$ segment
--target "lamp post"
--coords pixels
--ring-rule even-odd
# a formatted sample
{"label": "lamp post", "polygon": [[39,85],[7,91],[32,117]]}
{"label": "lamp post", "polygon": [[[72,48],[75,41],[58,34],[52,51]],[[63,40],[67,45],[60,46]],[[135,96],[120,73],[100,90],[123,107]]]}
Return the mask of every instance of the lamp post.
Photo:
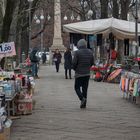
{"label": "lamp post", "polygon": [[28,0],[29,4],[29,50],[31,47],[31,9],[33,0]]}
{"label": "lamp post", "polygon": [[[43,10],[41,10],[41,14],[38,18],[36,14],[34,17],[35,21],[37,24],[40,24],[40,27],[42,31],[43,29],[43,23],[44,17]],[[41,39],[40,50],[42,51],[44,47],[44,35],[43,30],[41,33]]]}
{"label": "lamp post", "polygon": [[[44,32],[42,31],[41,33],[41,52],[43,50],[44,46]],[[41,25],[41,31],[42,29],[43,31],[43,19],[44,21],[43,9],[40,17]]]}
{"label": "lamp post", "polygon": [[136,5],[136,10],[135,23],[135,38],[136,44],[135,57],[139,56],[138,55],[138,5],[136,4],[138,4],[137,0],[135,1]]}
{"label": "lamp post", "polygon": [[91,20],[93,15],[93,11],[90,9],[87,14],[89,20],[90,19]]}

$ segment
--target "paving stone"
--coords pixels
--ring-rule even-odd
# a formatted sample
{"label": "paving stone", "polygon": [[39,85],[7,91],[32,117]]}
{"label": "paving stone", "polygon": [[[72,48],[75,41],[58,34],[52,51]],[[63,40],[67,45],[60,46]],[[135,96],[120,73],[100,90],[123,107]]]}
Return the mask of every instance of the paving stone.
{"label": "paving stone", "polygon": [[32,115],[22,116],[20,120],[15,120],[13,124],[11,136],[11,140],[74,140],[136,140],[140,139],[140,132],[139,134],[140,126],[140,108],[136,105],[132,104],[126,100],[122,99],[122,95],[118,84],[112,84],[100,82],[95,82],[92,80],[90,80],[88,95],[87,109],[80,109],[80,103],[75,93],[74,88],[74,78],[70,80],[64,78],[64,70],[62,64],[59,74],[55,72],[55,66],[41,66],[39,73],[40,79],[36,81],[36,92],[33,97],[36,101],[36,105]]}

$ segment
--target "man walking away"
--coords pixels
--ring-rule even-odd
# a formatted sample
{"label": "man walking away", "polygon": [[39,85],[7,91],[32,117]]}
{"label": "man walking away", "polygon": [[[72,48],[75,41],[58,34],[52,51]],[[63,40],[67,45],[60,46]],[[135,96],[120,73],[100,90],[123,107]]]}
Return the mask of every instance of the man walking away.
{"label": "man walking away", "polygon": [[42,57],[42,64],[45,64],[46,62],[46,57],[47,59],[46,55],[46,54],[47,53],[43,52]]}
{"label": "man walking away", "polygon": [[87,43],[85,39],[80,39],[77,44],[78,49],[79,50],[75,51],[73,60],[72,64],[73,62],[73,68],[75,71],[75,90],[81,102],[80,108],[86,108],[87,98],[87,93],[89,81],[90,75],[90,68],[94,63],[94,61],[93,52],[87,48]]}

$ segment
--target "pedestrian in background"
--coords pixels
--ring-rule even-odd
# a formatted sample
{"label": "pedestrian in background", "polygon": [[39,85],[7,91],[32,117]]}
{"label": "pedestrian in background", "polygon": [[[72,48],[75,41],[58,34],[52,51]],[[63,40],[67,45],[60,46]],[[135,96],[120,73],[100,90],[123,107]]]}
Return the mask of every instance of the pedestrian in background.
{"label": "pedestrian in background", "polygon": [[65,75],[65,79],[68,79],[68,74],[67,74],[69,70],[69,79],[71,79],[71,74],[72,62],[72,58],[71,49],[70,48],[66,48],[66,50],[64,54],[64,63]]}
{"label": "pedestrian in background", "polygon": [[78,49],[79,50],[75,51],[73,61],[73,68],[75,71],[75,90],[81,102],[80,108],[86,108],[87,98],[87,93],[89,81],[90,75],[90,68],[94,63],[94,61],[93,52],[87,48],[87,43],[85,39],[80,39],[77,44]]}
{"label": "pedestrian in background", "polygon": [[37,57],[37,53],[38,49],[37,48],[33,48],[33,49],[30,55],[31,64],[32,70],[32,76],[36,79],[40,78],[38,76],[38,68],[39,58]]}
{"label": "pedestrian in background", "polygon": [[42,57],[42,64],[45,64],[46,62],[46,54],[47,53],[43,52]]}
{"label": "pedestrian in background", "polygon": [[56,49],[53,56],[53,60],[55,64],[56,70],[56,72],[59,72],[59,68],[61,61],[62,56],[59,50],[60,49]]}

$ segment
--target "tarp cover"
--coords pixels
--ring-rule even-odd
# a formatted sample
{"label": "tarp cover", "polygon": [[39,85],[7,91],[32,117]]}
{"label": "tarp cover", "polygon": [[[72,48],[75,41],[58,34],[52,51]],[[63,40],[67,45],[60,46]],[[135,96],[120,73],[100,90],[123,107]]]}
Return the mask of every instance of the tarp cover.
{"label": "tarp cover", "polygon": [[[63,30],[66,32],[73,33],[90,34],[103,34],[104,36],[107,35],[112,32],[116,38],[123,39],[127,38],[131,39],[135,39],[135,22],[134,22],[123,20],[113,18],[110,18],[106,19],[100,19],[87,21],[74,23],[63,25]],[[138,24],[138,35],[140,35],[140,24]]]}

